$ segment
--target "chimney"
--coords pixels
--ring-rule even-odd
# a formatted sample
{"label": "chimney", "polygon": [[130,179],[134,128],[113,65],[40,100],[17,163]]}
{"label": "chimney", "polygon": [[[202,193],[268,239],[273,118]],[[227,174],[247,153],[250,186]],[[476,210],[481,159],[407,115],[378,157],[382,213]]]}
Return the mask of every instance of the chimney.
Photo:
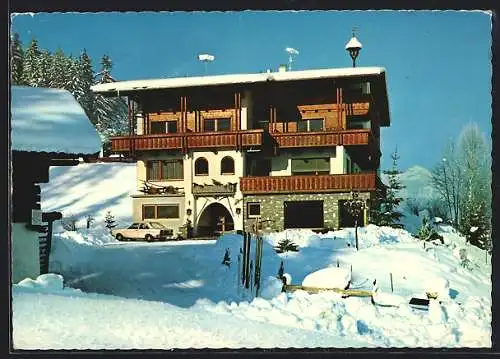
{"label": "chimney", "polygon": [[278,72],[286,72],[287,70],[287,66],[283,64],[280,64],[279,67]]}

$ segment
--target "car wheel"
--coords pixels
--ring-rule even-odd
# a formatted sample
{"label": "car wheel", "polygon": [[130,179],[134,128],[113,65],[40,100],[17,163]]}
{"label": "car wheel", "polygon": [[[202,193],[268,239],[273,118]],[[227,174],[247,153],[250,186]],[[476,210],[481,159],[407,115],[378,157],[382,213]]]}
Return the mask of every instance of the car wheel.
{"label": "car wheel", "polygon": [[119,241],[122,241],[124,238],[122,234],[118,233],[115,238]]}
{"label": "car wheel", "polygon": [[149,234],[148,233],[145,237],[145,240],[148,242],[152,242],[153,240],[153,236]]}

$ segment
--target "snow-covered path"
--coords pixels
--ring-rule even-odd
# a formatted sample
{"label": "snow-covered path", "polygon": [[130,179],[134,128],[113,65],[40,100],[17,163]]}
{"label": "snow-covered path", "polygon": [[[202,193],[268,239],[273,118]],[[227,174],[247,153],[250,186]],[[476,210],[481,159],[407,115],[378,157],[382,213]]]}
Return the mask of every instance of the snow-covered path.
{"label": "snow-covered path", "polygon": [[[89,248],[93,253],[87,257],[88,261],[79,263],[71,268],[64,269],[66,284],[74,288],[78,288],[88,292],[111,294],[127,298],[166,302],[181,307],[190,307],[199,299],[209,299],[214,302],[225,300],[235,300],[220,290],[218,283],[225,273],[226,267],[220,265],[221,258],[202,255],[208,250],[213,250],[215,241],[183,241],[177,242],[143,243],[119,243]],[[57,271],[57,263],[53,263],[52,269]]]}

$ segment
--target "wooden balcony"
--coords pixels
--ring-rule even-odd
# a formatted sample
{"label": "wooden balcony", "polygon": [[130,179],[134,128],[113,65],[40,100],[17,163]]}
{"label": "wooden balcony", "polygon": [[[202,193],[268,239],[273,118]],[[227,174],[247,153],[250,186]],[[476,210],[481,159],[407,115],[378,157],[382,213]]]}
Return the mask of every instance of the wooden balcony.
{"label": "wooden balcony", "polygon": [[276,141],[280,148],[322,147],[325,146],[350,145],[368,145],[371,137],[371,131],[368,129],[352,129],[350,130],[324,131],[318,132],[297,132],[279,133],[275,132],[271,133],[272,136]]}
{"label": "wooden balcony", "polygon": [[217,184],[209,185],[200,185],[195,183],[193,184],[192,193],[196,196],[233,196],[236,192],[237,187],[237,183],[231,183],[216,185]]}
{"label": "wooden balcony", "polygon": [[168,134],[142,135],[115,137],[111,138],[113,152],[130,152],[154,150],[179,150],[186,151],[192,149],[201,149],[203,148],[212,149],[233,148],[239,150],[246,149],[252,147],[259,147],[263,145],[264,130],[260,129],[246,130],[227,132],[214,132],[180,133]]}
{"label": "wooden balcony", "polygon": [[240,186],[241,192],[245,194],[286,193],[307,193],[330,192],[348,192],[352,190],[357,191],[371,191],[375,190],[377,182],[377,176],[375,172],[363,172],[365,173],[330,175],[311,175],[289,176],[246,177],[240,178]]}

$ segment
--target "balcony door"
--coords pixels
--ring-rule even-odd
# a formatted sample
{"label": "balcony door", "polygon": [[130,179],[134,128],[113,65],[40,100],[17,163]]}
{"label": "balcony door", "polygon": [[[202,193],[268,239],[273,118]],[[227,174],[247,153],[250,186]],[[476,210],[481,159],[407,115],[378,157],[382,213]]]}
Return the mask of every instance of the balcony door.
{"label": "balcony door", "polygon": [[324,220],[323,201],[284,201],[284,228],[324,228]]}

